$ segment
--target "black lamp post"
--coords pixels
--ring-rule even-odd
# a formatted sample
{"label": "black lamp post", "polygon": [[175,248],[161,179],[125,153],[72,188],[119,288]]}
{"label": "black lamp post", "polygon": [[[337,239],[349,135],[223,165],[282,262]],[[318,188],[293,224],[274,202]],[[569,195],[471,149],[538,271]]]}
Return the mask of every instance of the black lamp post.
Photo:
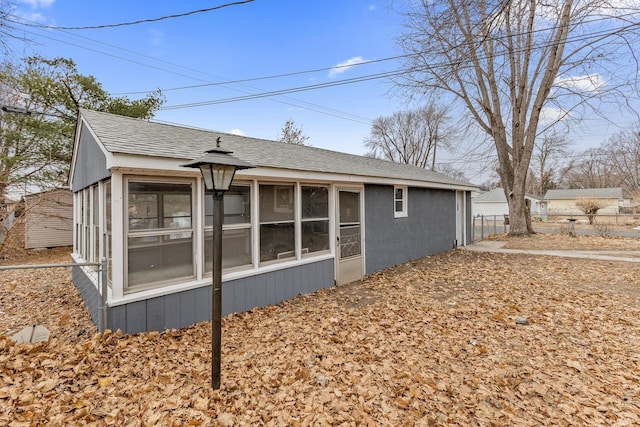
{"label": "black lamp post", "polygon": [[217,148],[206,151],[206,155],[182,166],[196,168],[200,168],[206,188],[213,191],[213,238],[212,293],[212,360],[211,364],[212,378],[211,383],[213,389],[219,389],[221,373],[221,336],[222,280],[222,228],[224,211],[223,204],[223,195],[230,187],[236,170],[254,168],[251,164],[231,156],[231,151],[220,148],[220,138],[217,138]]}

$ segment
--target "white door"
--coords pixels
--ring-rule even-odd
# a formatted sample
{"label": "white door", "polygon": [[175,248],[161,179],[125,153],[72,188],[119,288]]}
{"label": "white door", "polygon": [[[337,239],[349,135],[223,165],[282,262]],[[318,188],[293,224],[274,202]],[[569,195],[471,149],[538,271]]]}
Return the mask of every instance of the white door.
{"label": "white door", "polygon": [[456,194],[456,246],[465,246],[465,231],[464,227],[465,223],[465,199],[464,197],[465,193],[461,191],[457,191]]}
{"label": "white door", "polygon": [[337,212],[337,229],[336,233],[337,241],[336,249],[337,265],[336,281],[337,285],[347,284],[362,278],[364,274],[362,248],[361,193],[361,189],[338,189]]}

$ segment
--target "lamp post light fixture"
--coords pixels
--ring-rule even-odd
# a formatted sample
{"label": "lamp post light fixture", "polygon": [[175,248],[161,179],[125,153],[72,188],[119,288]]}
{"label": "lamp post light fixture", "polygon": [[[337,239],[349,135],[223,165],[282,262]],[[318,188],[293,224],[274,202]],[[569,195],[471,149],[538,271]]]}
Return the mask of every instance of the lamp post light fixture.
{"label": "lamp post light fixture", "polygon": [[213,191],[213,249],[212,272],[212,352],[211,371],[212,375],[211,384],[213,389],[220,389],[221,367],[221,332],[222,286],[222,228],[224,211],[223,202],[224,193],[230,188],[236,170],[246,169],[256,167],[249,163],[231,156],[232,151],[220,148],[220,138],[218,138],[216,148],[206,151],[206,155],[182,166],[200,169],[207,190]]}

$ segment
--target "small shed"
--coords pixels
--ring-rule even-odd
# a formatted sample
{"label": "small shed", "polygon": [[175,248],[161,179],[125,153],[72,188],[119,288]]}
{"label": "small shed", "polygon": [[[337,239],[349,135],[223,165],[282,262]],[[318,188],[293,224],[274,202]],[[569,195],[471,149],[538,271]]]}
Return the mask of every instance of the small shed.
{"label": "small shed", "polygon": [[598,215],[617,215],[624,203],[623,192],[621,187],[615,188],[568,189],[560,189],[548,190],[543,199],[545,206],[546,214],[552,216],[569,216],[584,215],[584,212],[575,203],[582,198],[591,198],[600,200],[604,206],[598,211]]}
{"label": "small shed", "polygon": [[45,192],[24,196],[25,206],[25,249],[31,249],[69,246],[73,245],[73,197],[71,191],[67,189],[54,189]]}
{"label": "small shed", "polygon": [[[473,216],[501,216],[509,213],[509,209],[505,193],[503,188],[496,188],[496,189],[483,193],[471,199],[472,207]],[[525,195],[526,199],[530,200],[531,204],[531,217],[539,213],[539,209],[540,199],[531,195]]]}
{"label": "small shed", "polygon": [[[107,328],[128,333],[182,327],[211,318],[211,286],[213,239],[213,205],[210,193],[205,190],[200,171],[181,166],[201,156],[219,140],[223,148],[233,151],[233,156],[257,166],[237,173],[224,198],[222,273],[222,314],[247,311],[254,307],[269,305],[321,289],[352,282],[381,269],[471,243],[470,193],[478,187],[423,168],[311,147],[112,115],[83,109],[80,113],[69,180],[74,197],[74,246],[72,258],[78,262],[108,260]],[[100,299],[95,274],[77,266],[72,277],[86,301]],[[96,308],[87,302],[90,312]]]}

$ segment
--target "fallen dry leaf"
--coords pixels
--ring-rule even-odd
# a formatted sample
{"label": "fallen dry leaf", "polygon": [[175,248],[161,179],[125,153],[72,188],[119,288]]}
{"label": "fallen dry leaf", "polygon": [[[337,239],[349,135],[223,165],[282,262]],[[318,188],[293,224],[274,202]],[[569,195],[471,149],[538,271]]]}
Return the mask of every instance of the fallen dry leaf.
{"label": "fallen dry leaf", "polygon": [[[51,341],[37,345],[17,345],[0,335],[0,425],[286,425],[297,426],[320,425],[635,425],[640,419],[640,379],[637,345],[640,340],[640,264],[537,256],[479,253],[456,250],[375,273],[359,283],[325,290],[277,305],[223,318],[222,389],[210,390],[210,323],[202,323],[185,329],[126,336],[116,331],[96,334],[66,269],[0,274],[0,333],[37,322],[52,330]],[[524,316],[531,321],[528,326],[515,325],[514,318]]]}

